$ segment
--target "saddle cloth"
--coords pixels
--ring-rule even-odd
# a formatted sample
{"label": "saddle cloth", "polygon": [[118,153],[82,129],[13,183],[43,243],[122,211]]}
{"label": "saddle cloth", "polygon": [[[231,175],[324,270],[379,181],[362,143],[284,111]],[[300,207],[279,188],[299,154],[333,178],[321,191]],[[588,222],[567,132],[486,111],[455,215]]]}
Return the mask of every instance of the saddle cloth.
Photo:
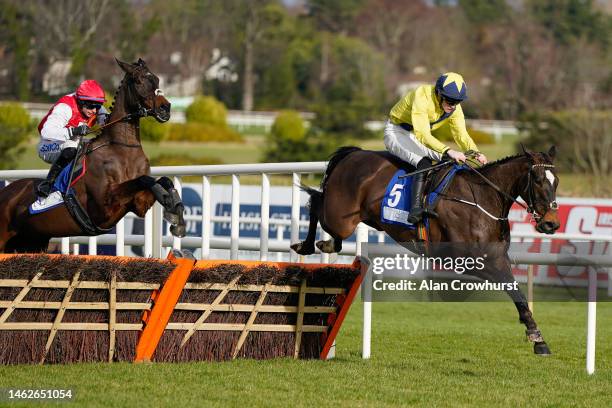
{"label": "saddle cloth", "polygon": [[[72,171],[73,162],[64,168],[53,184],[51,194],[45,198],[40,198],[29,206],[29,214],[36,214],[44,212],[61,205],[64,201],[63,193],[68,191],[68,185]],[[83,177],[86,171],[86,161],[84,157],[83,159],[77,166],[76,170],[70,183],[70,188],[82,177]]]}
{"label": "saddle cloth", "polygon": [[[403,177],[407,172],[403,169],[399,169],[392,177],[387,186],[384,198],[381,202],[381,222],[388,224],[395,224],[402,225],[410,229],[414,229],[417,227],[407,220],[409,215],[412,179],[415,176]],[[463,165],[455,164],[435,187],[432,191],[428,193],[425,201],[428,208],[433,210],[441,197],[441,193],[447,188],[458,171],[464,169]],[[428,223],[427,218],[425,218],[426,227]]]}

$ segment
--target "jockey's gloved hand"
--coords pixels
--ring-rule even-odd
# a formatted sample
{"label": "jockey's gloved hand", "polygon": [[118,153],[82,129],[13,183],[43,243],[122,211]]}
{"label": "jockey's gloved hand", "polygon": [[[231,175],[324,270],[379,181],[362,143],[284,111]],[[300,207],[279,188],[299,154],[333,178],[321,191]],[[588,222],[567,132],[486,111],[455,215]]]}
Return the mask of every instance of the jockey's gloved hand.
{"label": "jockey's gloved hand", "polygon": [[81,125],[77,127],[75,127],[70,129],[70,138],[73,140],[78,138],[79,137],[84,136],[90,132],[92,130],[86,125]]}

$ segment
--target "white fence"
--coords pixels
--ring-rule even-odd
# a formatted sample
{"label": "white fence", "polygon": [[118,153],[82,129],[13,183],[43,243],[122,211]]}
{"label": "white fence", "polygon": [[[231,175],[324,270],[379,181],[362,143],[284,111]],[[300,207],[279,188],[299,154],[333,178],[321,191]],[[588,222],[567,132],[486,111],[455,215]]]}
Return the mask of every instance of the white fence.
{"label": "white fence", "polygon": [[[125,245],[144,246],[144,256],[160,256],[165,248],[199,248],[203,258],[208,258],[211,249],[230,249],[230,259],[237,259],[239,250],[259,251],[261,260],[267,260],[270,252],[290,252],[286,242],[269,239],[269,229],[271,224],[275,224],[283,230],[288,227],[291,232],[291,242],[298,242],[299,226],[308,225],[308,221],[300,221],[299,217],[301,193],[299,186],[303,174],[321,174],[326,168],[326,162],[299,162],[293,163],[240,164],[230,165],[188,166],[169,166],[152,168],[152,176],[168,176],[173,178],[180,194],[184,176],[201,176],[202,200],[202,210],[200,216],[186,216],[187,221],[202,222],[202,237],[187,237],[180,239],[169,235],[167,231],[161,231],[161,207],[157,204],[145,217],[145,235],[125,235],[125,219],[118,224],[116,234],[108,234],[97,237],[74,237],[61,239],[63,252],[68,253],[70,244],[89,244],[89,254],[96,254],[96,244],[105,245],[115,244],[117,255],[125,254]],[[270,176],[276,174],[284,174],[292,177],[291,220],[271,220],[269,214],[270,198]],[[240,175],[258,175],[261,179],[261,217],[253,218],[240,217],[239,211],[241,186]],[[214,217],[211,213],[211,179],[216,176],[231,176],[232,192],[231,217]],[[29,177],[45,177],[46,170],[0,170],[0,180],[12,180]],[[612,242],[612,235],[557,233],[552,238],[557,239],[601,241]],[[239,235],[239,224],[245,222],[260,224],[260,237],[257,242],[241,239]],[[365,241],[369,227],[359,224],[356,243],[345,243],[341,254],[350,255],[357,255],[361,243]],[[210,239],[212,223],[231,222],[231,232],[228,238]],[[511,233],[513,240],[537,238],[547,240],[552,237],[543,234],[519,231]],[[326,254],[322,254],[322,261],[327,262],[329,258]],[[383,242],[384,234],[379,232],[379,242]],[[132,214],[125,218],[133,218]]]}

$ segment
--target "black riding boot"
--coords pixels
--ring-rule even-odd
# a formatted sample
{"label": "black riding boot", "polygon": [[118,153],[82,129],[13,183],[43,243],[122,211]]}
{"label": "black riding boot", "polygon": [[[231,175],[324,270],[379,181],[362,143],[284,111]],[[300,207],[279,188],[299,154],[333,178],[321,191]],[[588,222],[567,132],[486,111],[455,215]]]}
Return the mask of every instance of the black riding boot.
{"label": "black riding boot", "polygon": [[413,224],[417,224],[422,221],[424,215],[432,216],[433,217],[437,217],[436,213],[423,207],[423,193],[425,182],[425,173],[418,173],[413,176],[411,192],[411,209],[408,217],[408,221]]}
{"label": "black riding boot", "polygon": [[52,165],[48,173],[47,178],[38,184],[36,191],[38,197],[46,198],[51,192],[52,187],[57,177],[61,172],[65,166],[69,164],[71,160],[73,160],[76,154],[77,149],[71,147],[63,150],[60,155]]}

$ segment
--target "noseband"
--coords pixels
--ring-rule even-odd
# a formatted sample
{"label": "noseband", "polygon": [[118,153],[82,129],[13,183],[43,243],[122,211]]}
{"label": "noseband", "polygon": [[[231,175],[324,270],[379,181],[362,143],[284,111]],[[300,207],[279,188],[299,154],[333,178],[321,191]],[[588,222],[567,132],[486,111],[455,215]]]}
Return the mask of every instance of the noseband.
{"label": "noseband", "polygon": [[[535,201],[534,186],[533,188],[532,173],[534,168],[550,168],[554,169],[556,167],[551,164],[538,163],[540,164],[532,164],[529,170],[528,175],[528,179],[527,184],[522,193],[526,193],[527,203],[527,212],[531,214],[533,218],[537,221],[543,217],[543,215],[539,214],[535,209],[534,203]],[[556,201],[551,199],[549,202],[548,207],[552,210],[558,210],[558,205]]]}

